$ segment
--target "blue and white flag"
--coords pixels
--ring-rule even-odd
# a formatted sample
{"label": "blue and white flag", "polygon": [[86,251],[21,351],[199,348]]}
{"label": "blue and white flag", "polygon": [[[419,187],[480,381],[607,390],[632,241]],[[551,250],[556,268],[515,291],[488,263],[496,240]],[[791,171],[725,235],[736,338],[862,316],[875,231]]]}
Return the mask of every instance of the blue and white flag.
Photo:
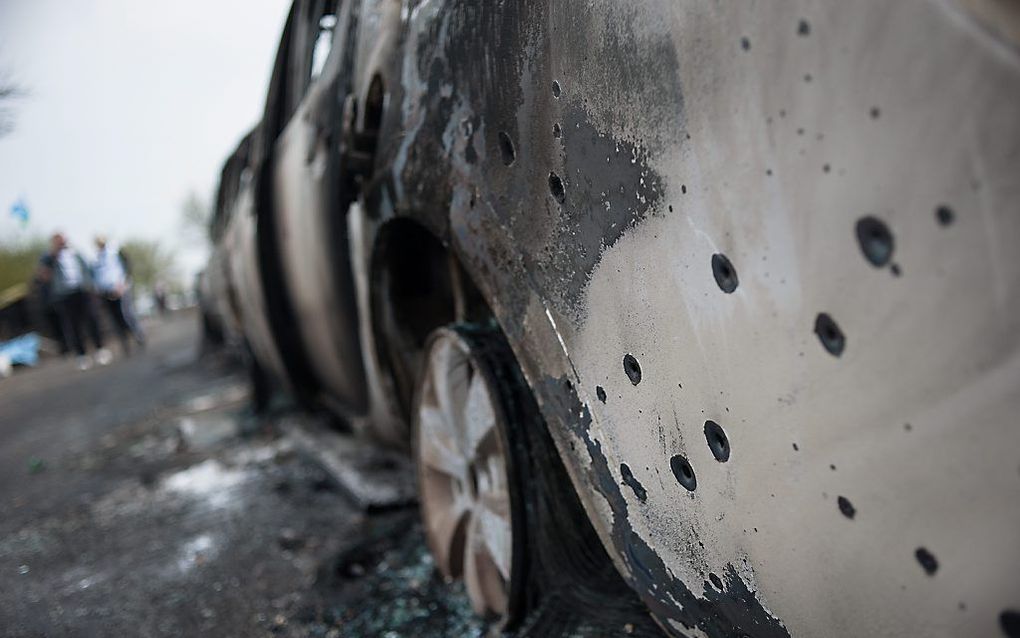
{"label": "blue and white flag", "polygon": [[10,212],[13,218],[20,220],[23,225],[27,224],[30,216],[29,210],[23,198],[19,198],[11,207]]}

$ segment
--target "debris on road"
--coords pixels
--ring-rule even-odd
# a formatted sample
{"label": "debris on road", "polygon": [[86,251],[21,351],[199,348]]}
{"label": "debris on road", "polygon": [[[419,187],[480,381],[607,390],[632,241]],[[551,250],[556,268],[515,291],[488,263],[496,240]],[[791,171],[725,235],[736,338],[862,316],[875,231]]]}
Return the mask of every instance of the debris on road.
{"label": "debris on road", "polygon": [[316,419],[288,417],[280,420],[278,427],[299,449],[327,469],[362,511],[379,510],[410,505],[416,502],[417,494],[412,463],[408,457],[392,451],[381,449],[369,442],[348,434],[340,433]]}
{"label": "debris on road", "polygon": [[[481,636],[485,625],[473,617],[465,596],[435,577],[414,506],[407,467],[342,434],[331,440],[322,423],[293,411],[258,418],[249,411],[241,373],[215,358],[197,360],[189,344],[196,343],[194,322],[172,320],[152,332],[152,343],[144,353],[81,377],[56,361],[9,380],[20,411],[3,413],[0,443],[0,564],[11,566],[0,572],[0,633],[14,638],[47,635],[250,636]],[[313,440],[339,454],[324,464],[306,450]],[[90,382],[117,389],[99,395]],[[340,463],[347,469],[338,476],[328,466]],[[34,480],[19,481],[27,467]]]}

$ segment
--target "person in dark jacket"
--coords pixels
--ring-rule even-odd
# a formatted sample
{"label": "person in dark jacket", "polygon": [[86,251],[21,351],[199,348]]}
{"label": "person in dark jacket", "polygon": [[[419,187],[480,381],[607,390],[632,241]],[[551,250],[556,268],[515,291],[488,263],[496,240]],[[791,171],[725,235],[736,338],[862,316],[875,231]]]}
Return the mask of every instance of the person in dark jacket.
{"label": "person in dark jacket", "polygon": [[130,265],[124,253],[115,246],[111,246],[103,236],[96,236],[95,241],[97,253],[92,272],[96,290],[104,307],[111,318],[120,338],[125,353],[130,351],[132,338],[142,348],[145,344],[145,337],[138,323],[133,309],[131,292]]}
{"label": "person in dark jacket", "polygon": [[39,279],[48,284],[50,299],[60,318],[63,332],[71,349],[78,353],[78,369],[85,370],[92,366],[93,360],[89,357],[85,339],[87,333],[96,347],[95,362],[106,366],[112,359],[112,354],[104,347],[91,296],[91,273],[85,260],[75,251],[67,246],[67,242],[63,234],[57,233],[52,236],[50,250],[40,258]]}
{"label": "person in dark jacket", "polygon": [[32,296],[37,307],[38,319],[41,331],[48,337],[54,340],[59,347],[61,355],[67,355],[71,351],[63,329],[63,324],[51,294],[51,283],[42,280],[37,271],[32,281]]}

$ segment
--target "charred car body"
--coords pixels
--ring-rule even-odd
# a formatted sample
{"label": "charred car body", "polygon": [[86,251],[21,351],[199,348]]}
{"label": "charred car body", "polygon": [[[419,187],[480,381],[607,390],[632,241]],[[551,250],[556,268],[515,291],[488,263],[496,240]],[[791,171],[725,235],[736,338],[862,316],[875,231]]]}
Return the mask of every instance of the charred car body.
{"label": "charred car body", "polygon": [[[579,519],[665,632],[686,636],[1020,635],[1020,478],[1018,466],[1020,236],[1020,20],[1013,4],[993,1],[713,4],[669,0],[487,3],[464,0],[309,0],[295,3],[284,31],[263,119],[225,166],[205,293],[226,333],[249,348],[260,371],[307,401],[326,405],[365,434],[418,457],[424,520],[437,565],[449,577],[464,577],[476,609],[512,624],[529,607],[529,584],[548,562],[586,560],[543,553],[567,518]],[[545,487],[569,477],[570,496],[550,496]],[[555,569],[581,581],[580,569]]]}

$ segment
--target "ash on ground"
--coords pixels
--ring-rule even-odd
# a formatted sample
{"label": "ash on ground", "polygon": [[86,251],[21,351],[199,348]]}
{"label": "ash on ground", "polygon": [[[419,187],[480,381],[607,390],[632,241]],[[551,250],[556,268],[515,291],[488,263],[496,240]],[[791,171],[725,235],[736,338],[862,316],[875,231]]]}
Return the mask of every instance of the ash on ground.
{"label": "ash on ground", "polygon": [[198,357],[197,317],[183,312],[149,327],[153,338],[147,352],[81,373],[70,362],[54,361],[4,380],[0,405],[0,634],[13,637],[92,636],[482,636],[487,629],[474,618],[462,589],[442,583],[435,574],[414,505],[369,513],[314,459],[274,424],[303,417],[291,411],[257,419],[249,411],[243,373],[223,357]]}

